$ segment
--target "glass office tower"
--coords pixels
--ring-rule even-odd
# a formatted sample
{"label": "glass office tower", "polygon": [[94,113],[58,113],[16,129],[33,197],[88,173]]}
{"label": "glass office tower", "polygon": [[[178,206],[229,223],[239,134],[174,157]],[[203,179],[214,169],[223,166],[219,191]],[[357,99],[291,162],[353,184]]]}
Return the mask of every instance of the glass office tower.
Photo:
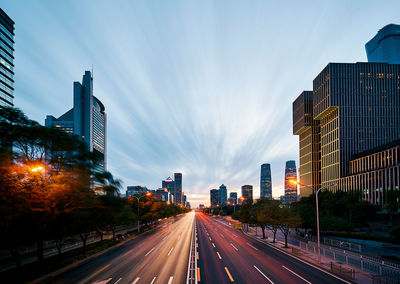
{"label": "glass office tower", "polygon": [[219,196],[219,190],[217,189],[211,189],[210,192],[210,206],[212,207],[216,207],[220,205]]}
{"label": "glass office tower", "polygon": [[182,200],[183,196],[182,195],[182,173],[174,173],[175,185],[175,198],[176,198],[175,202],[177,202],[174,204],[178,205],[183,203]]}
{"label": "glass office tower", "polygon": [[83,76],[82,83],[78,82],[74,82],[74,91],[73,108],[68,111],[58,118],[48,115],[45,120],[45,125],[48,127],[53,127],[58,128],[68,133],[79,136],[88,146],[90,151],[94,152],[99,158],[99,163],[95,165],[95,170],[101,172],[106,170],[106,119],[105,108],[101,101],[93,95],[93,78],[90,71],[86,71]]}
{"label": "glass office tower", "polygon": [[367,55],[368,62],[379,62],[395,64],[400,64],[400,25],[390,24],[382,28],[370,41],[366,43],[365,47]]}
{"label": "glass office tower", "polygon": [[220,205],[222,206],[226,205],[227,201],[227,189],[225,185],[223,183],[219,188],[219,195]]}
{"label": "glass office tower", "polygon": [[289,203],[297,201],[297,184],[292,183],[291,181],[297,181],[297,172],[296,165],[294,160],[286,161],[285,174],[284,190],[285,194],[285,202]]}
{"label": "glass office tower", "polygon": [[272,200],[272,188],[271,169],[270,164],[261,164],[260,184],[260,199],[265,199]]}
{"label": "glass office tower", "polygon": [[0,8],[0,106],[6,106],[13,107],[14,91],[14,55],[14,23],[12,19]]}
{"label": "glass office tower", "polygon": [[252,204],[253,202],[253,186],[251,185],[243,185],[241,188],[242,193],[242,197],[244,197],[243,203],[248,203]]}

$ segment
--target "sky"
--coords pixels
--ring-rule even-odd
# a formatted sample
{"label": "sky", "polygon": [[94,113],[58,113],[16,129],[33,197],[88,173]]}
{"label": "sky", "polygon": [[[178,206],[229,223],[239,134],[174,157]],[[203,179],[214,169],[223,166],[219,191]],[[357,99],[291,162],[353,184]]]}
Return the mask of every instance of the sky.
{"label": "sky", "polygon": [[255,197],[259,197],[260,167],[262,163],[271,163],[273,196],[278,197],[283,194],[284,169],[286,160],[295,160],[298,167],[298,136],[292,135],[292,103],[303,90],[312,90],[312,81],[329,62],[367,62],[364,46],[382,27],[390,23],[400,24],[400,5],[398,1],[345,1],[319,1],[185,0],[144,1],[34,0],[0,0],[0,6],[15,22],[15,106],[22,109],[29,117],[43,124],[46,115],[60,116],[72,107],[74,81],[81,81],[85,70],[94,70],[94,93],[105,105],[107,116],[107,168],[124,183],[123,194],[127,185],[141,185],[153,189],[161,187],[161,181],[176,172],[183,172],[183,189],[192,205],[209,204],[209,190],[225,184],[229,191],[239,192],[243,184],[253,184]]}

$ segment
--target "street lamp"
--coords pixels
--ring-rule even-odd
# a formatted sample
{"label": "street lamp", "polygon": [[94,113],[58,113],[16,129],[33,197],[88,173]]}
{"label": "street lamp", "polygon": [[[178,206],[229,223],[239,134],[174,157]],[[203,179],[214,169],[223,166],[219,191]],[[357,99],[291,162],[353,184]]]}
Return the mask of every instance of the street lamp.
{"label": "street lamp", "polygon": [[138,211],[137,217],[138,215],[138,234],[140,231],[140,222],[139,213],[140,203],[140,199],[146,196],[150,196],[151,194],[152,193],[148,191],[148,192],[145,193],[145,194],[138,197],[134,195],[132,196],[137,199],[138,204],[137,213]]}
{"label": "street lamp", "polygon": [[318,255],[318,261],[320,264],[320,237],[319,220],[319,216],[318,197],[318,193],[323,189],[328,187],[333,186],[337,184],[337,182],[334,182],[330,184],[320,187],[319,189],[315,191],[313,187],[299,183],[297,180],[290,180],[289,182],[293,184],[302,186],[306,187],[310,189],[314,192],[316,193],[316,210],[317,228],[317,237]]}
{"label": "street lamp", "polygon": [[30,171],[34,173],[39,172],[43,172],[45,168],[41,165],[38,166],[30,168]]}

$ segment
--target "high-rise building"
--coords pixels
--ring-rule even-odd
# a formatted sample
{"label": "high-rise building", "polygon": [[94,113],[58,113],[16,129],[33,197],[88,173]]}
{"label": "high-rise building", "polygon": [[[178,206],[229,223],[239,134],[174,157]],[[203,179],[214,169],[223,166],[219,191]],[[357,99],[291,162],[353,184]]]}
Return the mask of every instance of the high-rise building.
{"label": "high-rise building", "polygon": [[260,199],[265,199],[272,200],[272,188],[271,169],[270,164],[265,163],[261,165],[260,184]]}
{"label": "high-rise building", "polygon": [[[359,181],[350,182],[346,177],[352,174],[352,162],[358,154],[362,153],[400,139],[400,64],[374,63],[329,63],[314,80],[312,95],[302,95],[293,103],[293,133],[300,135],[300,173],[302,177],[308,174],[308,182],[300,179],[300,183],[317,188],[318,183],[322,186],[327,186],[333,183],[338,183],[332,190],[357,191],[361,189]],[[379,186],[374,186],[380,195],[370,201],[379,204],[385,202],[382,197],[387,189]],[[373,188],[365,188],[367,192]],[[311,121],[311,116],[317,123]],[[310,110],[312,100],[312,113]],[[317,181],[320,174],[320,182]],[[369,178],[375,179],[374,175]],[[303,186],[299,189],[303,191]]]}
{"label": "high-rise building", "polygon": [[0,7],[0,106],[4,106],[13,107],[14,91],[14,22]]}
{"label": "high-rise building", "polygon": [[222,206],[226,205],[227,201],[227,189],[225,185],[223,183],[219,188],[219,196],[220,206]]}
{"label": "high-rise building", "polygon": [[[173,195],[174,201],[173,203],[175,204],[175,181],[172,180],[171,177],[166,178],[168,179],[162,181],[162,188],[167,188],[168,192]],[[168,201],[172,202],[171,200]]]}
{"label": "high-rise building", "polygon": [[58,118],[56,118],[48,114],[45,120],[45,126],[50,127],[57,128],[71,134],[77,135],[87,144],[90,151],[96,154],[99,158],[99,162],[95,166],[95,170],[101,172],[106,170],[106,119],[105,108],[101,101],[93,95],[93,78],[90,71],[86,71],[83,76],[82,83],[74,82],[74,87],[73,108],[68,111]]}
{"label": "high-rise building", "polygon": [[390,24],[382,28],[370,41],[366,43],[365,47],[367,55],[368,62],[376,62],[396,64],[400,64],[400,25]]}
{"label": "high-rise building", "polygon": [[242,196],[244,199],[243,203],[248,203],[252,204],[253,202],[253,186],[251,185],[244,185],[241,187],[242,195]]}
{"label": "high-rise building", "polygon": [[183,203],[182,200],[183,196],[182,195],[182,173],[174,173],[175,185],[176,203],[178,205]]}
{"label": "high-rise building", "polygon": [[219,206],[220,203],[219,198],[219,190],[217,189],[211,189],[210,192],[210,205],[211,207],[215,207]]}
{"label": "high-rise building", "polygon": [[234,204],[236,205],[238,202],[237,196],[237,192],[230,192],[230,197],[228,198],[232,199],[233,203]]}
{"label": "high-rise building", "polygon": [[150,190],[146,187],[140,186],[127,186],[126,195],[125,195],[126,197],[131,196],[143,194]]}
{"label": "high-rise building", "polygon": [[313,120],[313,91],[303,91],[293,103],[293,134],[299,135],[299,159],[300,163],[299,172],[299,177],[301,182],[299,186],[300,194],[300,198],[311,195],[314,191],[310,188],[317,189],[320,187],[321,172],[320,169],[320,133],[319,120]]}
{"label": "high-rise building", "polygon": [[284,182],[285,189],[284,187],[285,195],[285,200],[288,204],[292,202],[297,201],[297,184],[292,182],[297,180],[297,172],[296,165],[294,160],[291,160],[286,162],[285,173],[285,184]]}

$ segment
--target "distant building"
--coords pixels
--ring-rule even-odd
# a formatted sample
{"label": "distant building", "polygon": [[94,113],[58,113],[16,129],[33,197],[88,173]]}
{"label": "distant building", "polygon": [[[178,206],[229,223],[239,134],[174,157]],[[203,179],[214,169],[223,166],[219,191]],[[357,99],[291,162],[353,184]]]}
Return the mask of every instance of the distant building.
{"label": "distant building", "polygon": [[368,62],[377,62],[395,64],[400,64],[400,25],[390,24],[382,28],[370,41],[366,43],[365,47],[367,55]]}
{"label": "distant building", "polygon": [[285,173],[285,184],[284,182],[285,189],[284,187],[285,193],[285,200],[288,204],[289,203],[297,201],[297,184],[291,182],[296,181],[297,183],[297,172],[296,165],[294,160],[291,160],[286,162]]}
{"label": "distant building", "polygon": [[242,197],[244,197],[243,203],[248,203],[252,204],[253,202],[253,186],[251,185],[244,185],[241,187],[242,193]]}
{"label": "distant building", "polygon": [[170,178],[172,177],[168,177],[167,179],[162,181],[162,188],[167,188],[168,192],[172,195],[174,200],[170,200],[170,198],[168,201],[174,204],[175,204],[175,181]]}
{"label": "distant building", "polygon": [[126,197],[131,196],[143,194],[150,190],[146,187],[140,186],[127,186],[126,195]]}
{"label": "distant building", "polygon": [[169,193],[167,188],[159,188],[155,191],[158,195],[159,194],[163,195],[163,200],[161,201],[170,202],[170,193]]}
{"label": "distant building", "polygon": [[203,204],[199,204],[199,208],[201,209],[205,207],[205,205]]}
{"label": "distant building", "polygon": [[232,200],[230,201],[234,204],[237,204],[238,202],[237,196],[237,192],[230,192],[230,197],[228,198]]}
{"label": "distant building", "polygon": [[222,206],[226,205],[227,201],[227,189],[225,185],[223,183],[219,188],[219,201],[220,206]]}
{"label": "distant building", "polygon": [[0,49],[0,106],[9,107],[13,107],[14,91],[14,21],[0,8]]}
{"label": "distant building", "polygon": [[175,204],[178,205],[183,203],[182,200],[183,196],[182,195],[182,173],[174,173],[175,185],[175,197],[176,199]]}
{"label": "distant building", "polygon": [[45,120],[45,126],[52,128],[57,128],[67,133],[76,135],[80,137],[82,141],[88,145],[89,150],[99,157],[99,162],[95,166],[95,171],[102,172],[106,170],[106,119],[105,108],[101,101],[93,95],[93,78],[90,71],[85,71],[85,74],[83,75],[82,84],[78,82],[74,82],[74,87],[73,108],[68,111],[58,118],[56,118],[48,114]]}
{"label": "distant building", "polygon": [[217,189],[211,189],[210,192],[210,201],[211,207],[215,207],[219,206],[220,203],[219,198],[219,190]]}
{"label": "distant building", "polygon": [[265,199],[272,200],[272,188],[271,169],[270,164],[261,164],[260,184],[260,199]]}

